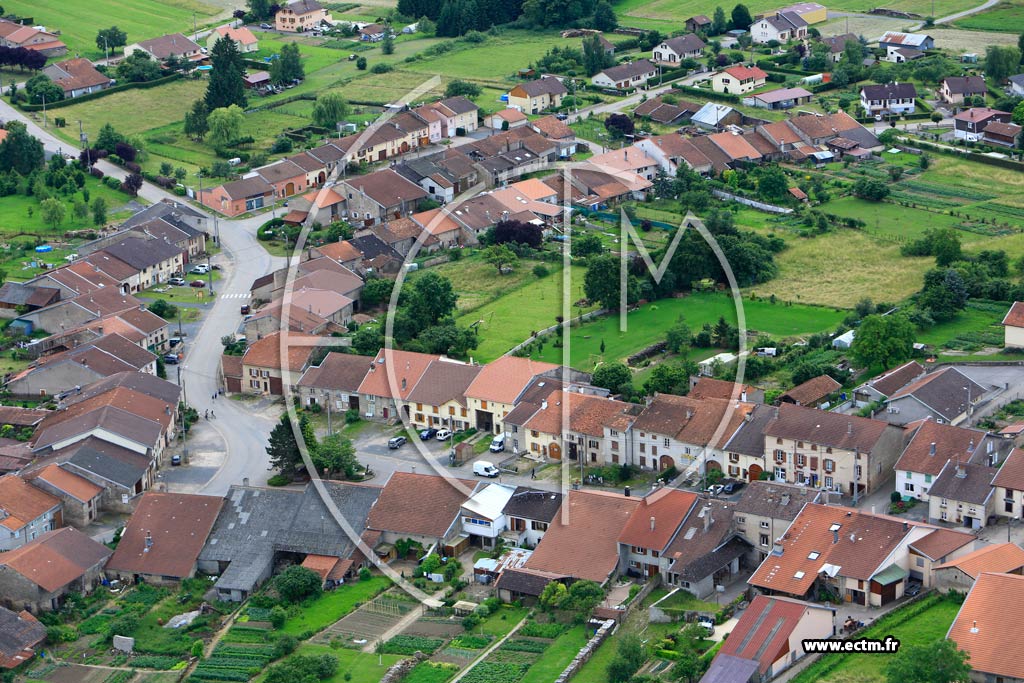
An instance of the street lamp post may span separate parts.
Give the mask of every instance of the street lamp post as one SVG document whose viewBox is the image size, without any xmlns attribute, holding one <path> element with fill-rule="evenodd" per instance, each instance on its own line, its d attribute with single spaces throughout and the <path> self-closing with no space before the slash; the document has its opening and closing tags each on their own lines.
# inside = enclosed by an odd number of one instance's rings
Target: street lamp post
<svg viewBox="0 0 1024 683">
<path fill-rule="evenodd" d="M 181 430 L 183 446 L 183 462 L 188 463 L 187 432 L 185 420 L 185 413 L 187 409 L 187 403 L 184 385 L 181 372 L 182 367 L 179 363 L 177 367 L 177 376 L 178 384 L 182 391 L 182 396 L 181 405 L 179 409 L 181 424 Z"/>
</svg>

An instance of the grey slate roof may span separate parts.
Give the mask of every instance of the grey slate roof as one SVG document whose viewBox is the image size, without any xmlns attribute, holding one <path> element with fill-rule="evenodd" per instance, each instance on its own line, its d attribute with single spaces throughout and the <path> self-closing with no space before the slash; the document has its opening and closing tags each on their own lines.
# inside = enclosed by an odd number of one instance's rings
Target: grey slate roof
<svg viewBox="0 0 1024 683">
<path fill-rule="evenodd" d="M 534 489 L 524 486 L 518 486 L 503 508 L 503 515 L 551 523 L 561 506 L 562 497 L 560 493 Z"/>
<path fill-rule="evenodd" d="M 46 628 L 38 620 L 23 618 L 17 613 L 0 606 L 0 653 L 7 657 L 12 657 L 27 649 L 37 645 L 46 637 Z"/>
<path fill-rule="evenodd" d="M 34 450 L 41 450 L 53 444 L 101 429 L 110 432 L 147 448 L 154 448 L 162 436 L 162 426 L 158 423 L 113 406 L 104 406 L 49 427 L 44 422 L 40 427 L 37 439 L 34 444 Z"/>
<path fill-rule="evenodd" d="M 971 380 L 955 368 L 945 368 L 919 379 L 904 387 L 889 397 L 889 403 L 912 396 L 947 420 L 952 420 L 966 411 L 968 400 L 975 401 L 984 394 L 985 388 Z"/>
<path fill-rule="evenodd" d="M 182 249 L 158 239 L 147 239 L 140 237 L 127 237 L 119 242 L 109 246 L 102 250 L 122 261 L 139 270 L 155 266 L 182 253 Z"/>
<path fill-rule="evenodd" d="M 761 458 L 764 454 L 764 429 L 774 417 L 774 407 L 762 404 L 757 404 L 740 427 L 727 443 L 724 450 L 735 453 Z"/>
<path fill-rule="evenodd" d="M 228 492 L 225 504 L 199 557 L 200 561 L 230 562 L 215 585 L 218 589 L 251 591 L 266 571 L 276 552 L 325 555 L 346 558 L 356 547 L 345 532 L 336 522 L 314 486 L 310 485 L 303 490 L 258 488 L 234 486 Z M 324 486 L 343 517 L 357 534 L 364 532 L 368 513 L 381 491 L 376 487 L 325 481 Z"/>
<path fill-rule="evenodd" d="M 735 513 L 789 520 L 795 519 L 804 504 L 813 500 L 815 491 L 808 492 L 807 487 L 788 486 L 769 481 L 754 481 L 749 484 L 735 505 Z"/>
<path fill-rule="evenodd" d="M 915 86 L 911 83 L 887 83 L 889 84 L 867 85 L 862 87 L 861 89 L 866 99 L 872 100 L 913 99 L 918 95 Z"/>
<path fill-rule="evenodd" d="M 128 388 L 170 404 L 176 404 L 181 394 L 180 387 L 173 383 L 159 378 L 152 374 L 141 372 L 121 372 L 104 378 L 66 396 L 64 400 L 67 405 L 73 405 L 89 398 L 100 395 L 119 387 Z"/>
<path fill-rule="evenodd" d="M 83 441 L 55 452 L 54 461 L 63 461 L 78 469 L 95 475 L 125 488 L 131 488 L 143 477 L 149 464 L 149 459 L 132 451 L 106 442 L 94 437 L 91 437 Z"/>
<path fill-rule="evenodd" d="M 959 466 L 965 476 L 958 476 L 958 467 L 956 461 L 948 461 L 942 471 L 929 490 L 929 496 L 983 505 L 993 491 L 991 483 L 999 469 L 984 465 L 961 462 Z"/>
<path fill-rule="evenodd" d="M 700 683 L 747 683 L 757 672 L 759 665 L 758 661 L 719 653 L 712 662 L 708 670 L 700 680 Z"/>
</svg>

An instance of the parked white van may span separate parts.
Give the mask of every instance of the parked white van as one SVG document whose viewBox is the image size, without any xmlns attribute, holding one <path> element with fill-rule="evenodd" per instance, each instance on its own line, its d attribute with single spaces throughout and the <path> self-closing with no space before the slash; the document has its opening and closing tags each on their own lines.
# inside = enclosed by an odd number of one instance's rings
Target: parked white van
<svg viewBox="0 0 1024 683">
<path fill-rule="evenodd" d="M 492 463 L 485 461 L 476 461 L 473 466 L 473 474 L 476 476 L 480 476 L 494 478 L 498 476 L 500 472 Z"/>
<path fill-rule="evenodd" d="M 505 449 L 505 434 L 501 433 L 494 437 L 491 442 L 489 448 L 490 452 L 503 452 Z"/>
</svg>

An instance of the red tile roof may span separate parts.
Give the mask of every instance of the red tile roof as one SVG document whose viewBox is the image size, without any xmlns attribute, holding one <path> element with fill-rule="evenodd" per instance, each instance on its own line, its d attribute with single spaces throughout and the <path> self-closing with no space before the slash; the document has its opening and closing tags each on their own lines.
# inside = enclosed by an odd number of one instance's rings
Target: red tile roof
<svg viewBox="0 0 1024 683">
<path fill-rule="evenodd" d="M 367 529 L 442 539 L 458 517 L 461 506 L 469 496 L 464 490 L 473 491 L 477 482 L 457 478 L 458 486 L 447 478 L 433 475 L 398 472 L 393 472 L 370 511 L 367 520 Z"/>
<path fill-rule="evenodd" d="M 223 498 L 199 495 L 155 492 L 151 491 L 143 495 L 127 525 L 116 550 L 106 566 L 108 570 L 130 574 L 142 574 L 183 578 L 192 575 L 200 551 L 204 546 L 224 502 Z M 147 533 L 152 538 L 152 545 L 147 549 Z"/>
<path fill-rule="evenodd" d="M 16 572 L 47 592 L 55 592 L 82 577 L 86 571 L 100 564 L 111 555 L 110 549 L 73 528 L 67 527 L 48 532 L 20 548 L 0 554 L 0 565 Z"/>
<path fill-rule="evenodd" d="M 558 369 L 559 365 L 513 356 L 502 356 L 484 367 L 466 391 L 466 397 L 508 404 L 513 403 L 518 396 L 526 387 L 534 376 Z"/>
<path fill-rule="evenodd" d="M 784 393 L 780 399 L 784 400 L 788 399 L 799 405 L 809 405 L 817 403 L 841 388 L 841 384 L 828 375 L 821 375 L 805 382 Z"/>
<path fill-rule="evenodd" d="M 1015 327 L 1024 327 L 1024 302 L 1014 302 L 1002 321 L 1002 324 Z"/>
<path fill-rule="evenodd" d="M 417 384 L 432 361 L 438 360 L 441 356 L 386 348 L 380 350 L 369 367 L 366 375 L 359 386 L 358 393 L 366 395 L 405 399 Z"/>
<path fill-rule="evenodd" d="M 616 568 L 619 557 L 617 540 L 635 510 L 641 503 L 640 499 L 604 491 L 572 490 L 563 500 L 563 507 L 525 565 L 529 569 L 552 572 L 562 575 L 604 583 Z"/>
<path fill-rule="evenodd" d="M 961 531 L 939 528 L 910 545 L 911 548 L 933 560 L 940 560 L 950 553 L 974 542 L 975 538 L 972 534 Z"/>
<path fill-rule="evenodd" d="M 997 486 L 1009 489 L 1024 491 L 1024 450 L 1014 448 L 998 471 L 992 482 L 993 486 Z"/>
<path fill-rule="evenodd" d="M 1024 620 L 1020 619 L 1017 609 L 1024 601 L 1024 576 L 998 573 L 985 573 L 980 575 L 968 594 L 946 636 L 956 643 L 957 647 L 969 654 L 968 664 L 972 670 L 995 676 L 1016 679 L 1024 679 L 1024 659 L 1019 654 L 1020 643 L 1024 640 Z"/>
<path fill-rule="evenodd" d="M 772 553 L 762 562 L 749 581 L 752 586 L 797 596 L 805 595 L 826 563 L 838 567 L 838 575 L 861 580 L 870 579 L 906 535 L 902 520 L 885 516 L 867 514 L 851 508 L 808 503 L 780 539 L 782 554 Z"/>
<path fill-rule="evenodd" d="M 888 397 L 925 373 L 925 368 L 915 361 L 911 361 L 899 367 L 881 374 L 870 380 L 868 384 L 881 394 Z"/>
<path fill-rule="evenodd" d="M 987 545 L 955 560 L 933 567 L 933 570 L 956 568 L 973 578 L 977 578 L 982 572 L 1012 572 L 1024 567 L 1024 549 L 1013 543 L 1001 543 Z"/>
<path fill-rule="evenodd" d="M 86 503 L 102 493 L 103 489 L 90 481 L 61 468 L 56 464 L 50 464 L 41 470 L 35 478 L 44 482 L 82 502 Z"/>
<path fill-rule="evenodd" d="M 292 371 L 301 371 L 315 348 L 315 342 L 319 337 L 291 332 L 285 339 L 287 346 L 286 361 L 282 363 L 281 352 L 282 336 L 280 332 L 275 332 L 251 344 L 243 357 L 243 365 L 263 368 L 284 369 Z"/>
<path fill-rule="evenodd" d="M 662 488 L 645 497 L 635 509 L 618 538 L 619 542 L 628 545 L 664 551 L 676 531 L 683 522 L 698 499 L 697 495 L 691 492 L 676 489 Z"/>
<path fill-rule="evenodd" d="M 31 485 L 19 476 L 11 474 L 0 477 L 0 524 L 10 530 L 15 531 L 19 530 L 51 509 L 61 505 L 61 500 Z"/>
<path fill-rule="evenodd" d="M 939 424 L 931 420 L 923 420 L 895 465 L 896 471 L 907 471 L 937 476 L 947 461 L 958 459 L 969 462 L 975 450 L 980 444 L 986 433 L 980 431 L 944 424 Z M 933 453 L 931 444 L 935 444 L 935 452 Z"/>
<path fill-rule="evenodd" d="M 830 609 L 823 607 L 782 597 L 771 597 L 764 595 L 758 595 L 743 613 L 720 650 L 721 654 L 729 655 L 757 661 L 759 670 L 762 674 L 766 673 L 772 664 L 788 653 L 790 637 L 804 615 L 810 609 Z"/>
<path fill-rule="evenodd" d="M 724 72 L 741 81 L 751 79 L 759 80 L 767 78 L 767 73 L 757 67 L 749 67 L 741 65 L 735 65 L 725 69 Z"/>
</svg>

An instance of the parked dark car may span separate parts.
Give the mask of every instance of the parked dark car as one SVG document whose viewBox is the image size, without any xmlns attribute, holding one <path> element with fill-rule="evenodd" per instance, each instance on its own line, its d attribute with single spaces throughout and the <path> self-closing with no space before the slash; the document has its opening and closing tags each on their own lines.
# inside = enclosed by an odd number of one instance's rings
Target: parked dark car
<svg viewBox="0 0 1024 683">
<path fill-rule="evenodd" d="M 920 594 L 922 587 L 921 582 L 917 581 L 909 581 L 903 594 L 908 597 L 914 597 Z"/>
<path fill-rule="evenodd" d="M 438 430 L 434 428 L 428 428 L 423 430 L 419 432 L 420 439 L 426 441 L 435 438 Z"/>
<path fill-rule="evenodd" d="M 728 480 L 723 482 L 723 493 L 727 495 L 738 492 L 745 486 L 745 482 L 738 480 Z"/>
<path fill-rule="evenodd" d="M 178 355 L 173 353 L 163 355 L 163 360 L 165 364 L 175 365 L 179 363 L 179 359 Z"/>
<path fill-rule="evenodd" d="M 199 288 L 206 288 L 206 282 L 202 280 L 194 280 L 189 283 L 190 287 Z"/>
<path fill-rule="evenodd" d="M 388 442 L 388 448 L 393 450 L 398 449 L 406 443 L 407 443 L 407 438 L 404 436 L 396 436 L 391 438 Z"/>
<path fill-rule="evenodd" d="M 244 304 L 240 306 L 240 311 L 242 315 L 247 315 L 251 313 L 251 306 L 248 304 Z"/>
<path fill-rule="evenodd" d="M 177 466 L 181 465 L 182 461 L 181 455 L 177 454 L 171 456 L 171 466 Z"/>
</svg>

